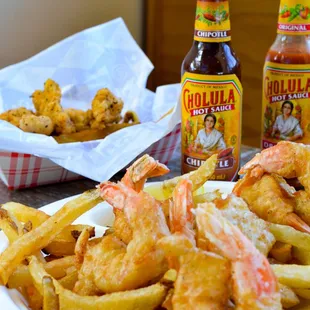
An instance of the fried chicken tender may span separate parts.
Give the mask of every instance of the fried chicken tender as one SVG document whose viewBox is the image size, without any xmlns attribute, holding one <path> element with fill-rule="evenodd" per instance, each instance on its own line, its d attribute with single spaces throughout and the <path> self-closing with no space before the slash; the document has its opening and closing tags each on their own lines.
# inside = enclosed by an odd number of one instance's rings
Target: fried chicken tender
<svg viewBox="0 0 310 310">
<path fill-rule="evenodd" d="M 54 129 L 54 125 L 51 119 L 47 116 L 26 115 L 24 115 L 21 119 L 19 123 L 19 128 L 26 132 L 42 134 L 46 135 L 50 135 L 52 133 Z"/>
<path fill-rule="evenodd" d="M 50 116 L 55 126 L 55 132 L 58 134 L 68 134 L 76 132 L 76 129 L 74 124 L 68 114 L 64 112 L 58 112 L 60 113 L 55 113 Z"/>
<path fill-rule="evenodd" d="M 18 127 L 19 127 L 20 121 L 24 115 L 33 115 L 33 112 L 23 107 L 19 107 L 21 108 L 13 109 L 9 110 L 1 114 L 0 115 L 0 120 L 4 120 Z"/>
<path fill-rule="evenodd" d="M 93 118 L 93 115 L 92 110 L 89 110 L 85 111 L 71 108 L 69 109 L 65 109 L 65 111 L 69 116 L 71 120 L 75 126 L 77 132 L 91 128 L 90 127 L 90 123 Z"/>
<path fill-rule="evenodd" d="M 35 90 L 31 96 L 33 104 L 35 108 L 35 113 L 23 107 L 21 108 L 10 110 L 0 114 L 0 120 L 4 120 L 22 129 L 23 131 L 48 135 L 65 135 L 92 129 L 99 131 L 107 127 L 111 128 L 112 124 L 119 123 L 122 119 L 121 113 L 124 104 L 122 100 L 116 97 L 109 89 L 105 88 L 99 90 L 93 100 L 91 109 L 85 111 L 72 108 L 64 110 L 61 104 L 61 88 L 56 82 L 48 78 L 44 84 L 44 90 Z M 131 123 L 139 122 L 137 114 L 133 110 L 125 114 L 124 122 Z M 33 117 L 28 117 L 22 120 L 23 115 L 28 115 Z M 113 129 L 109 131 L 113 132 Z"/>
<path fill-rule="evenodd" d="M 92 102 L 92 110 L 94 119 L 91 122 L 91 129 L 102 129 L 106 127 L 106 124 L 110 124 L 121 121 L 121 112 L 124 104 L 122 100 L 114 96 L 114 95 L 108 88 L 104 88 L 99 90 L 96 95 Z"/>
<path fill-rule="evenodd" d="M 45 83 L 43 91 L 38 90 L 34 92 L 32 96 L 32 100 L 38 115 L 46 116 L 50 117 L 54 125 L 55 131 L 58 134 L 65 134 L 72 133 L 76 132 L 76 128 L 69 115 L 65 113 L 60 103 L 61 97 L 61 90 L 58 84 L 49 78 Z"/>
<path fill-rule="evenodd" d="M 60 104 L 60 99 L 55 95 L 51 93 L 47 93 L 43 91 L 36 90 L 32 95 L 32 100 L 36 110 L 36 114 L 39 115 L 43 115 L 48 116 L 54 113 L 58 113 L 63 111 L 62 107 Z"/>
<path fill-rule="evenodd" d="M 48 79 L 44 84 L 44 89 L 43 91 L 39 90 L 36 90 L 32 95 L 32 100 L 38 115 L 44 115 L 48 116 L 47 113 L 61 112 L 64 110 L 63 109 L 60 103 L 61 97 L 61 90 L 58 84 L 54 81 L 50 79 Z"/>
</svg>

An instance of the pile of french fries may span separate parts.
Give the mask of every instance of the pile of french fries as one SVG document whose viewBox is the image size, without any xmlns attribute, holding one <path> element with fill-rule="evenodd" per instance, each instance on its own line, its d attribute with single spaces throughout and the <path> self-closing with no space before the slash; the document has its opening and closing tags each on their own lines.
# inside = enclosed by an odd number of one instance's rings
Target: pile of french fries
<svg viewBox="0 0 310 310">
<path fill-rule="evenodd" d="M 101 296 L 80 296 L 72 292 L 78 277 L 78 271 L 75 266 L 82 240 L 86 232 L 90 238 L 95 236 L 94 227 L 86 225 L 70 225 L 79 217 L 102 201 L 99 191 L 95 189 L 84 193 L 77 198 L 67 203 L 51 217 L 42 211 L 16 203 L 10 202 L 0 206 L 0 227 L 9 240 L 9 247 L 0 255 L 0 283 L 11 289 L 17 289 L 27 300 L 31 309 L 42 309 L 47 310 L 68 309 L 154 309 L 162 304 L 168 291 L 167 280 L 164 276 L 163 281 L 167 284 L 159 283 L 143 288 L 130 291 L 113 293 Z"/>
<path fill-rule="evenodd" d="M 17 289 L 27 300 L 31 309 L 57 310 L 62 309 L 120 309 L 144 310 L 160 308 L 163 302 L 167 299 L 177 275 L 175 270 L 170 270 L 155 284 L 129 291 L 111 293 L 100 296 L 82 296 L 73 292 L 74 286 L 78 279 L 79 257 L 84 248 L 83 241 L 96 242 L 105 236 L 96 238 L 94 227 L 86 225 L 71 225 L 75 220 L 102 201 L 98 188 L 86 192 L 67 203 L 58 211 L 54 215 L 50 216 L 41 211 L 18 203 L 9 202 L 0 206 L 0 227 L 8 238 L 9 245 L 0 256 L 0 285 L 4 285 L 11 289 Z M 296 230 L 292 227 L 270 223 L 270 230 L 277 241 L 269 253 L 273 269 L 278 279 L 281 291 L 281 299 L 283 307 L 297 310 L 310 309 L 310 235 Z M 158 199 L 166 199 L 170 197 L 180 177 L 163 182 L 160 186 L 145 189 Z M 197 188 L 201 187 L 212 174 L 215 166 L 215 162 L 210 165 L 204 165 L 194 173 L 184 176 L 190 179 Z M 193 197 L 195 202 L 211 201 L 218 197 L 218 191 Z"/>
</svg>

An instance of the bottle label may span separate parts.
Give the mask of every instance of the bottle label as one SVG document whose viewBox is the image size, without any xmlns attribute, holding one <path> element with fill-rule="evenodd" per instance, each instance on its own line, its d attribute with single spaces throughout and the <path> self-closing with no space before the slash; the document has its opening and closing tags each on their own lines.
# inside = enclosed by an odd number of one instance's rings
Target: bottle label
<svg viewBox="0 0 310 310">
<path fill-rule="evenodd" d="M 269 62 L 266 62 L 264 67 L 263 88 L 263 107 L 262 123 L 263 127 L 262 132 L 262 148 L 267 148 L 274 145 L 281 140 L 301 142 L 301 143 L 310 144 L 310 65 L 288 65 Z"/>
<path fill-rule="evenodd" d="M 278 23 L 278 33 L 286 35 L 310 35 L 310 9 L 309 0 L 282 0 L 280 7 Z"/>
<path fill-rule="evenodd" d="M 182 136 L 182 172 L 185 173 L 198 169 L 209 157 L 216 153 L 218 154 L 219 162 L 214 175 L 211 179 L 218 180 L 229 181 L 234 180 L 237 176 L 239 165 L 240 148 L 241 138 L 241 118 L 242 86 L 237 76 L 235 74 L 220 76 L 195 74 L 186 72 L 182 78 L 182 87 L 181 102 L 182 120 L 181 124 Z"/>
<path fill-rule="evenodd" d="M 197 0 L 197 5 L 195 27 L 194 40 L 204 42 L 226 42 L 231 40 L 230 16 L 229 13 L 229 2 L 224 0 L 225 1 L 217 2 L 201 1 Z"/>
</svg>

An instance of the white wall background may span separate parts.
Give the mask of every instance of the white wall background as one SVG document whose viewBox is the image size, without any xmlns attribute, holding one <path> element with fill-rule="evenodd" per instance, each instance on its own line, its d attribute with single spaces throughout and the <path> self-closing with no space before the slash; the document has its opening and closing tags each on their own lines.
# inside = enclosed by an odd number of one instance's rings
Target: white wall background
<svg viewBox="0 0 310 310">
<path fill-rule="evenodd" d="M 117 17 L 123 17 L 124 20 L 135 39 L 141 45 L 142 42 L 143 0 L 0 0 L 0 68 L 21 61 L 30 57 L 53 44 L 65 38 L 70 35 L 85 29 L 105 22 Z"/>
</svg>

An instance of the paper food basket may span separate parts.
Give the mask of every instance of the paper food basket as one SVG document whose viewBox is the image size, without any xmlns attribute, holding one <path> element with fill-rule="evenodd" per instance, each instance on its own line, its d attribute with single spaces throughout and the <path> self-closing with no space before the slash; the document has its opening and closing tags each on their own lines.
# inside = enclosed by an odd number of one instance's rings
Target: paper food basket
<svg viewBox="0 0 310 310">
<path fill-rule="evenodd" d="M 125 168 L 138 157 L 146 153 L 163 163 L 167 164 L 177 146 L 180 133 L 180 109 L 178 101 L 181 85 L 175 84 L 158 87 L 155 94 L 146 88 L 148 76 L 154 67 L 130 34 L 123 20 L 119 18 L 83 31 L 65 39 L 27 60 L 0 70 L 0 113 L 21 107 L 25 107 L 33 111 L 34 107 L 30 95 L 37 89 L 42 89 L 47 77 L 58 83 L 62 90 L 61 104 L 64 109 L 73 108 L 87 111 L 98 90 L 106 87 L 124 101 L 123 112 L 135 110 L 140 120 L 140 124 L 117 131 L 101 140 L 82 142 L 58 144 L 52 137 L 25 132 L 5 121 L 0 119 L 0 179 L 11 189 L 18 189 L 79 179 L 83 176 L 99 182 L 109 179 L 119 171 Z"/>
<path fill-rule="evenodd" d="M 10 152 L 0 151 L 0 178 L 9 190 L 13 190 L 40 186 L 50 184 L 76 180 L 84 178 L 82 176 L 72 172 L 56 164 L 52 161 L 48 159 L 38 157 L 33 155 Z M 149 147 L 143 154 L 148 154 L 158 160 L 162 163 L 167 164 L 171 158 L 179 142 L 180 134 L 180 125 L 177 125 L 173 131 L 160 140 Z"/>
</svg>

